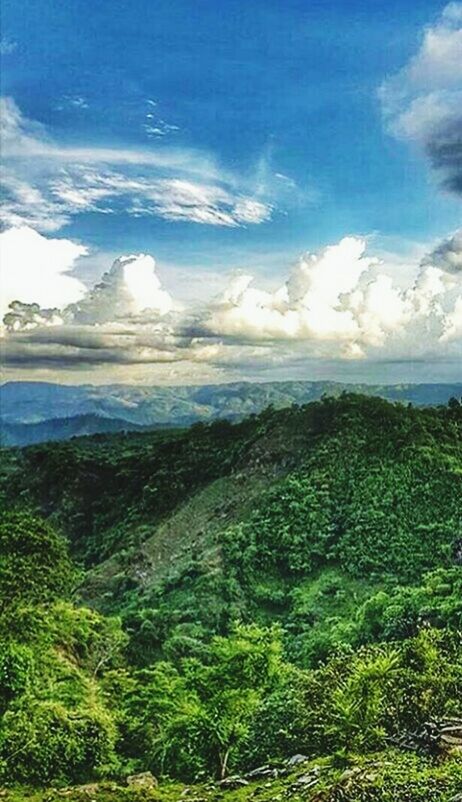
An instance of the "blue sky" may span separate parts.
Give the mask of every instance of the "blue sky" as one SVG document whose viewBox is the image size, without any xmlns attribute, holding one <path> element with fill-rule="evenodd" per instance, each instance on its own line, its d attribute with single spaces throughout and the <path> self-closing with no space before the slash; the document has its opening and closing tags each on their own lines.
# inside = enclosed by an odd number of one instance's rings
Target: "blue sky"
<svg viewBox="0 0 462 802">
<path fill-rule="evenodd" d="M 23 114 L 42 123 L 62 142 L 138 147 L 193 147 L 213 154 L 221 166 L 251 178 L 263 159 L 269 171 L 284 174 L 298 185 L 299 193 L 283 192 L 271 224 L 235 230 L 169 223 L 156 219 L 120 219 L 91 214 L 75 220 L 66 231 L 102 248 L 153 250 L 167 260 L 189 261 L 188 244 L 196 261 L 210 261 L 217 246 L 235 250 L 244 263 L 248 249 L 274 246 L 293 251 L 317 247 L 350 232 L 382 234 L 417 239 L 442 234 L 455 223 L 459 210 L 455 201 L 436 194 L 423 160 L 413 157 L 406 145 L 392 140 L 383 127 L 376 91 L 384 78 L 404 64 L 415 49 L 422 27 L 440 11 L 441 3 L 321 2 L 178 2 L 63 2 L 36 0 L 19 3 L 5 0 L 2 31 L 19 45 L 4 64 L 3 93 L 14 97 Z M 149 113 L 181 129 L 150 138 L 144 127 Z M 71 104 L 74 98 L 83 98 L 87 108 Z M 159 104 L 152 108 L 146 100 L 153 99 Z"/>
<path fill-rule="evenodd" d="M 264 285 L 286 277 L 288 267 L 303 250 L 316 251 L 347 236 L 365 237 L 380 254 L 392 252 L 399 279 L 406 272 L 408 260 L 453 233 L 461 222 L 459 193 L 440 190 L 441 175 L 430 168 L 416 136 L 397 136 L 385 114 L 379 88 L 401 75 L 419 52 L 426 29 L 441 25 L 442 3 L 427 1 L 311 2 L 307 0 L 225 0 L 220 3 L 203 0 L 115 1 L 3 0 L 2 95 L 10 99 L 9 117 L 16 142 L 10 160 L 14 177 L 11 182 L 23 181 L 20 201 L 16 196 L 7 224 L 16 227 L 23 221 L 44 236 L 65 238 L 86 247 L 88 256 L 79 258 L 73 271 L 88 285 L 121 253 L 144 252 L 155 256 L 164 285 L 187 301 L 189 277 L 192 295 L 202 294 L 199 282 L 219 286 L 219 276 L 237 268 L 249 269 Z M 460 5 L 452 2 L 445 26 L 458 28 Z M 41 211 L 29 189 L 41 192 Z M 119 154 L 134 154 L 131 162 Z"/>
</svg>

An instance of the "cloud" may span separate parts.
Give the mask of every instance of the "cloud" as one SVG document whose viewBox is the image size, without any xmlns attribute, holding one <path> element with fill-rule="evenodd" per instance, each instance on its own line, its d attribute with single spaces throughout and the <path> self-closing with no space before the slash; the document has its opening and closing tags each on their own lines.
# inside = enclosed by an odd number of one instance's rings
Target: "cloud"
<svg viewBox="0 0 462 802">
<path fill-rule="evenodd" d="M 101 366 L 115 364 L 124 365 L 153 364 L 180 361 L 182 356 L 180 347 L 168 347 L 168 343 L 158 342 L 154 339 L 143 339 L 130 332 L 119 332 L 110 328 L 93 331 L 83 327 L 64 327 L 60 329 L 51 328 L 47 329 L 39 328 L 32 333 L 26 332 L 21 335 L 11 336 L 7 339 L 4 348 L 5 365 L 26 365 L 37 368 L 53 364 L 58 367 Z"/>
<path fill-rule="evenodd" d="M 425 30 L 419 49 L 407 65 L 396 75 L 387 80 L 380 89 L 383 112 L 392 132 L 396 135 L 414 141 L 424 150 L 443 187 L 456 195 L 462 195 L 462 3 L 455 2 L 446 6 L 437 22 Z"/>
<path fill-rule="evenodd" d="M 445 188 L 457 195 L 462 196 L 462 115 L 452 117 L 448 116 L 444 118 L 439 126 L 435 126 L 434 130 L 427 140 L 427 150 L 433 167 L 437 169 L 443 177 L 442 183 Z M 459 100 L 462 108 L 462 91 L 459 95 Z"/>
<path fill-rule="evenodd" d="M 462 340 L 462 297 L 458 297 L 453 310 L 447 317 L 445 323 L 445 330 L 442 339 L 447 342 Z"/>
<path fill-rule="evenodd" d="M 49 239 L 29 228 L 24 228 L 10 229 L 0 234 L 0 250 L 2 257 L 2 310 L 5 325 L 12 330 L 45 325 L 70 324 L 96 326 L 107 323 L 148 323 L 162 319 L 172 313 L 178 313 L 181 307 L 162 286 L 156 271 L 154 258 L 145 254 L 118 257 L 96 285 L 88 289 L 77 279 L 67 274 L 78 257 L 87 254 L 87 248 L 65 239 Z"/>
<path fill-rule="evenodd" d="M 58 111 L 72 110 L 81 111 L 85 111 L 90 108 L 90 104 L 85 96 L 79 95 L 70 95 L 66 94 L 61 97 L 54 107 Z M 12 100 L 8 99 L 4 98 L 4 100 Z"/>
<path fill-rule="evenodd" d="M 200 353 L 201 344 L 182 334 L 177 321 L 181 308 L 163 288 L 156 273 L 154 259 L 146 254 L 132 255 L 118 258 L 95 286 L 88 290 L 82 285 L 74 286 L 72 277 L 61 275 L 85 249 L 66 240 L 48 240 L 37 232 L 22 228 L 5 232 L 1 235 L 1 248 L 7 270 L 21 266 L 21 275 L 16 274 L 16 285 L 8 291 L 3 300 L 3 323 L 6 330 L 3 346 L 3 356 L 6 365 L 26 365 L 36 368 L 46 365 L 71 366 L 115 364 L 126 365 L 151 364 L 181 361 L 187 348 L 188 359 L 195 361 Z M 5 306 L 13 295 L 14 300 Z M 51 300 L 56 306 L 50 309 Z"/>
<path fill-rule="evenodd" d="M 64 147 L 51 140 L 44 127 L 25 118 L 11 98 L 2 98 L 0 107 L 3 151 L 6 174 L 1 218 L 6 226 L 30 225 L 42 231 L 57 231 L 74 216 L 86 212 L 103 214 L 124 213 L 134 216 L 155 216 L 171 221 L 184 221 L 198 224 L 231 227 L 260 224 L 270 219 L 273 207 L 266 197 L 257 198 L 249 183 L 238 176 L 221 170 L 209 155 L 188 149 L 175 148 L 150 148 L 145 150 L 99 147 Z M 85 108 L 86 101 L 79 97 L 68 100 L 79 108 Z"/>
<path fill-rule="evenodd" d="M 154 138 L 165 137 L 171 134 L 174 134 L 180 131 L 180 127 L 175 124 L 168 123 L 160 117 L 158 110 L 159 102 L 147 98 L 146 103 L 148 110 L 145 116 L 146 121 L 143 125 L 143 130 L 149 138 Z"/>
<path fill-rule="evenodd" d="M 46 198 L 38 187 L 30 184 L 28 180 L 17 175 L 6 167 L 2 172 L 2 183 L 1 192 L 2 206 L 0 210 L 0 220 L 4 227 L 13 228 L 24 226 L 30 227 L 45 232 L 52 232 L 58 230 L 68 223 L 70 219 L 70 215 L 63 204 L 59 204 L 53 198 Z"/>
<path fill-rule="evenodd" d="M 63 99 L 64 103 L 71 107 L 76 109 L 85 110 L 89 108 L 89 104 L 86 98 L 82 96 L 78 95 L 66 95 Z"/>
<path fill-rule="evenodd" d="M 375 259 L 365 256 L 365 242 L 354 238 L 345 238 L 337 245 L 327 247 L 318 254 L 304 254 L 292 270 L 287 282 L 273 293 L 251 287 L 253 278 L 246 274 L 235 278 L 222 296 L 212 306 L 209 317 L 204 322 L 205 328 L 215 334 L 259 340 L 264 339 L 322 340 L 348 342 L 357 335 L 358 325 L 350 309 L 341 303 L 341 296 L 356 289 L 361 274 L 368 271 L 376 263 Z"/>
<path fill-rule="evenodd" d="M 38 328 L 37 327 L 62 325 L 64 321 L 58 309 L 42 309 L 38 303 L 25 303 L 17 300 L 11 302 L 8 307 L 8 311 L 4 315 L 3 322 L 6 328 L 9 332 L 22 331 Z"/>
<path fill-rule="evenodd" d="M 46 246 L 57 262 L 45 280 L 46 291 L 32 299 L 32 290 L 38 290 L 37 261 L 22 262 L 28 265 L 14 299 L 5 317 L 4 358 L 9 368 L 39 371 L 101 370 L 112 378 L 123 366 L 129 379 L 145 366 L 163 376 L 180 365 L 186 381 L 196 375 L 226 378 L 277 370 L 301 370 L 302 365 L 323 365 L 329 360 L 376 363 L 380 362 L 409 364 L 424 360 L 442 364 L 462 358 L 462 272 L 460 268 L 460 231 L 444 239 L 415 264 L 413 276 L 406 286 L 395 284 L 396 262 L 385 263 L 368 254 L 365 240 L 350 236 L 315 253 L 304 253 L 292 267 L 285 282 L 272 290 L 257 287 L 251 274 L 236 274 L 218 297 L 184 309 L 161 285 L 153 257 L 143 254 L 119 257 L 96 285 L 83 292 L 79 284 L 77 299 L 65 303 L 68 286 L 58 302 L 50 281 L 50 275 L 72 282 L 73 278 L 65 275 L 82 248 L 66 240 L 53 240 L 23 229 L 14 233 L 16 264 L 21 263 L 20 250 L 27 240 L 36 255 L 40 247 L 46 264 Z"/>
<path fill-rule="evenodd" d="M 219 361 L 218 357 L 221 347 L 219 343 L 204 342 L 183 335 L 180 330 L 175 328 L 174 319 L 155 322 L 148 319 L 127 321 L 123 324 L 112 323 L 82 325 L 67 319 L 62 325 L 52 326 L 40 324 L 34 329 L 10 330 L 3 342 L 3 358 L 6 366 L 27 367 L 30 371 L 52 366 L 58 370 L 68 368 L 80 369 L 84 368 L 105 369 L 114 365 L 124 365 L 128 368 L 141 365 L 154 366 L 186 362 L 191 365 L 198 363 L 213 363 Z"/>
<path fill-rule="evenodd" d="M 180 130 L 178 126 L 166 123 L 164 120 L 159 120 L 154 123 L 144 123 L 143 128 L 148 137 L 162 137 L 166 136 L 170 133 L 176 132 Z M 148 118 L 152 118 L 154 115 L 147 115 Z"/>
<path fill-rule="evenodd" d="M 109 271 L 104 274 L 100 282 L 84 296 L 82 300 L 66 309 L 66 318 L 71 317 L 77 323 L 97 324 L 149 314 L 161 317 L 172 311 L 175 305 L 169 293 L 161 289 L 160 281 L 155 272 L 155 261 L 150 255 L 141 254 L 122 257 L 116 260 Z"/>
<path fill-rule="evenodd" d="M 248 224 L 257 224 L 269 219 L 271 215 L 271 206 L 236 194 L 218 185 L 195 182 L 191 180 L 172 178 L 148 179 L 133 177 L 112 171 L 98 172 L 87 169 L 75 170 L 70 174 L 65 174 L 50 184 L 50 189 L 56 201 L 68 214 L 89 211 L 111 213 L 116 210 L 115 204 L 122 199 L 126 204 L 126 210 L 133 216 L 153 215 L 172 221 L 186 221 L 212 225 L 231 227 Z"/>
<path fill-rule="evenodd" d="M 404 289 L 395 285 L 386 267 L 367 255 L 365 240 L 348 237 L 316 254 L 308 253 L 302 256 L 292 270 L 287 281 L 272 293 L 252 286 L 253 278 L 249 275 L 240 275 L 234 278 L 222 295 L 211 304 L 200 324 L 203 333 L 241 343 L 269 342 L 278 345 L 288 342 L 303 348 L 306 355 L 328 358 L 386 358 L 402 356 L 410 360 L 422 354 L 444 353 L 443 343 L 457 340 L 459 300 L 462 292 L 462 283 L 440 268 L 443 243 L 418 266 L 413 284 Z"/>
<path fill-rule="evenodd" d="M 220 172 L 213 159 L 208 155 L 196 150 L 176 148 L 149 149 L 72 146 L 61 146 L 51 138 L 44 126 L 24 116 L 12 97 L 0 97 L 0 119 L 3 151 L 4 157 L 10 159 L 27 157 L 54 162 L 60 165 L 80 163 L 84 165 L 104 164 L 146 166 L 168 171 L 183 171 L 202 179 L 219 179 Z"/>
<path fill-rule="evenodd" d="M 24 304 L 37 304 L 41 307 L 49 307 L 61 308 L 80 299 L 85 293 L 85 286 L 76 278 L 69 274 L 78 258 L 88 252 L 85 247 L 67 239 L 50 239 L 27 227 L 9 229 L 0 234 L 0 253 L 1 257 L 0 276 L 0 309 L 2 318 L 11 302 L 18 301 Z"/>
<path fill-rule="evenodd" d="M 5 36 L 0 38 L 0 56 L 7 56 L 11 54 L 16 50 L 17 46 L 17 42 Z"/>
<path fill-rule="evenodd" d="M 430 264 L 435 266 L 446 272 L 462 275 L 462 229 L 460 229 L 454 234 L 440 242 L 435 247 L 422 261 L 423 266 Z"/>
</svg>

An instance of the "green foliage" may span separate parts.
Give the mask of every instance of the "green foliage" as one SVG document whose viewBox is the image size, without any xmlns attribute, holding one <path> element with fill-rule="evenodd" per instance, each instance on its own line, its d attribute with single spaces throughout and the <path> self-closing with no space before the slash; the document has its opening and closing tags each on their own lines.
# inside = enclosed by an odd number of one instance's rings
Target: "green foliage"
<svg viewBox="0 0 462 802">
<path fill-rule="evenodd" d="M 223 537 L 229 562 L 239 563 L 238 569 L 244 581 L 249 582 L 255 570 L 279 570 L 283 575 L 309 573 L 327 563 L 340 564 L 353 575 L 374 577 L 395 576 L 407 581 L 416 579 L 428 568 L 447 561 L 449 548 L 459 533 L 462 490 L 461 476 L 437 459 L 411 451 L 399 461 L 361 452 L 355 442 L 340 452 L 337 441 L 326 443 L 311 456 L 307 465 L 286 477 L 267 492 L 249 519 L 232 527 Z"/>
<path fill-rule="evenodd" d="M 75 608 L 68 602 L 58 601 L 51 604 L 17 606 L 0 617 L 0 779 L 44 783 L 56 780 L 77 782 L 112 771 L 119 765 L 115 752 L 116 730 L 113 714 L 106 703 L 99 683 L 105 672 L 121 664 L 126 637 L 116 619 L 103 618 L 96 612 L 83 608 Z"/>
<path fill-rule="evenodd" d="M 330 701 L 330 716 L 332 721 L 329 730 L 338 745 L 348 751 L 365 752 L 382 746 L 386 732 L 382 724 L 384 713 L 390 700 L 390 690 L 398 670 L 400 656 L 397 651 L 389 651 L 362 657 L 354 662 L 348 675 L 340 679 Z"/>
<path fill-rule="evenodd" d="M 393 785 L 411 801 L 446 800 L 460 774 L 456 759 L 439 768 L 387 749 L 391 737 L 420 728 L 427 719 L 462 715 L 462 567 L 460 563 L 462 496 L 462 423 L 460 405 L 424 410 L 394 406 L 377 399 L 347 396 L 297 408 L 267 411 L 240 424 L 219 422 L 182 431 L 139 434 L 39 446 L 1 456 L 0 490 L 10 508 L 0 527 L 0 775 L 3 781 L 39 784 L 85 782 L 147 770 L 185 780 L 216 777 L 302 752 L 330 767 L 320 800 L 392 802 Z M 79 591 L 69 598 L 77 574 L 67 554 L 67 541 L 74 557 L 87 565 Z M 383 764 L 362 773 L 361 765 L 379 749 L 385 756 Z M 358 763 L 358 773 L 343 779 L 338 763 Z"/>
<path fill-rule="evenodd" d="M 101 709 L 87 704 L 84 708 L 70 711 L 57 702 L 36 700 L 26 697 L 19 706 L 5 713 L 2 720 L 0 732 L 0 776 L 3 780 L 45 783 L 55 780 L 78 782 L 87 777 L 89 773 L 107 770 L 115 760 L 113 748 L 115 737 L 114 727 L 109 715 Z"/>
<path fill-rule="evenodd" d="M 456 567 L 449 569 L 438 569 L 426 575 L 421 585 L 408 587 L 398 586 L 387 592 L 381 591 L 371 596 L 360 609 L 358 616 L 358 636 L 363 640 L 388 640 L 413 636 L 423 627 L 429 626 L 441 628 L 448 627 L 457 630 L 462 630 L 462 567 Z"/>
<path fill-rule="evenodd" d="M 55 519 L 67 532 L 75 553 L 89 565 L 111 555 L 116 550 L 137 543 L 126 533 L 138 523 L 149 521 L 151 526 L 173 510 L 187 496 L 217 477 L 227 475 L 254 437 L 252 421 L 233 426 L 219 421 L 208 426 L 199 424 L 184 432 L 155 432 L 151 434 L 128 436 L 116 439 L 113 447 L 100 436 L 91 442 L 79 441 L 35 446 L 24 450 L 18 458 L 17 472 L 8 467 L 8 493 L 13 503 L 20 493 L 24 495 L 43 512 L 53 512 Z"/>
<path fill-rule="evenodd" d="M 0 660 L 0 712 L 3 713 L 14 699 L 27 691 L 31 683 L 34 669 L 34 659 L 32 650 L 27 646 L 21 643 L 3 641 L 1 645 Z"/>
<path fill-rule="evenodd" d="M 73 573 L 64 538 L 58 535 L 48 523 L 24 512 L 11 512 L 3 515 L 0 525 L 0 610 L 4 610 L 9 605 L 14 605 L 25 599 L 29 601 L 47 601 L 65 594 L 69 591 L 73 577 Z"/>
<path fill-rule="evenodd" d="M 389 737 L 421 727 L 427 720 L 460 715 L 460 701 L 462 697 L 462 640 L 458 634 L 445 634 L 432 630 L 424 630 L 416 638 L 394 644 L 375 644 L 355 650 L 345 649 L 332 654 L 324 665 L 308 671 L 284 666 L 279 682 L 266 697 L 254 717 L 248 738 L 241 748 L 242 761 L 248 766 L 263 763 L 272 758 L 300 751 L 308 755 L 363 753 L 385 748 Z"/>
<path fill-rule="evenodd" d="M 236 552 L 243 555 L 242 570 L 247 577 L 257 570 L 266 570 L 273 567 L 276 561 L 282 573 L 310 572 L 326 558 L 334 537 L 335 527 L 332 509 L 332 503 L 324 473 L 307 475 L 291 474 L 274 488 L 267 492 L 249 521 L 238 525 L 225 534 L 230 558 L 236 560 Z"/>
<path fill-rule="evenodd" d="M 199 772 L 213 772 L 224 777 L 233 755 L 248 733 L 253 716 L 265 693 L 277 679 L 281 661 L 279 633 L 275 630 L 262 630 L 255 626 L 237 628 L 229 638 L 214 637 L 201 658 L 182 658 L 176 668 L 170 663 L 161 662 L 132 676 L 120 671 L 107 677 L 106 686 L 112 698 L 118 700 L 121 707 L 122 749 L 139 767 L 140 755 L 144 756 L 147 765 L 151 770 L 191 779 Z"/>
<path fill-rule="evenodd" d="M 399 802 L 451 802 L 455 801 L 462 785 L 462 762 L 456 759 L 439 765 L 418 756 L 391 751 L 387 753 L 380 753 L 366 760 L 359 760 L 334 780 L 323 798 L 328 802 Z"/>
</svg>

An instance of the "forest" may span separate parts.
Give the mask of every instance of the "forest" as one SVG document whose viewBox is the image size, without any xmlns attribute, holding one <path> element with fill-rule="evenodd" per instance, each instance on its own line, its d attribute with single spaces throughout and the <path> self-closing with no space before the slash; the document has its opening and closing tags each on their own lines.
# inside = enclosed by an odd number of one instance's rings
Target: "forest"
<svg viewBox="0 0 462 802">
<path fill-rule="evenodd" d="M 353 393 L 280 409 L 270 407 L 237 423 L 220 420 L 184 428 L 102 434 L 0 451 L 0 798 L 12 802 L 80 802 L 281 801 L 334 802 L 458 802 L 462 799 L 462 404 L 454 397 L 445 406 L 417 407 Z"/>
</svg>

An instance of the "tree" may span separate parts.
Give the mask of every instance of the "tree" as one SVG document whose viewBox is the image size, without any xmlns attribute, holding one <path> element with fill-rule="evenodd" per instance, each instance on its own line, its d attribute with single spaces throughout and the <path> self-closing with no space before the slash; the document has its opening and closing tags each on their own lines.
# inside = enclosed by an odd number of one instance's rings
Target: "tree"
<svg viewBox="0 0 462 802">
<path fill-rule="evenodd" d="M 332 695 L 330 716 L 332 722 L 329 729 L 339 744 L 346 749 L 356 749 L 363 751 L 379 747 L 382 743 L 385 733 L 383 726 L 383 716 L 388 696 L 390 683 L 399 668 L 400 655 L 396 650 L 383 651 L 370 655 L 356 658 L 351 672 L 340 680 Z"/>
<path fill-rule="evenodd" d="M 201 663 L 197 660 L 186 660 L 184 667 L 188 685 L 195 690 L 199 699 L 201 711 L 200 719 L 203 729 L 204 740 L 221 779 L 227 775 L 231 754 L 247 735 L 251 721 L 265 693 L 271 685 L 281 664 L 280 634 L 277 628 L 264 629 L 254 626 L 237 626 L 229 638 L 215 637 L 210 646 L 207 663 Z"/>
<path fill-rule="evenodd" d="M 3 516 L 0 528 L 0 613 L 9 606 L 24 600 L 29 603 L 49 601 L 67 594 L 72 584 L 73 573 L 64 538 L 57 534 L 48 523 L 24 512 L 11 512 Z"/>
<path fill-rule="evenodd" d="M 108 683 L 114 682 L 114 696 L 120 701 L 122 695 L 124 742 L 129 756 L 144 755 L 152 771 L 180 776 L 187 780 L 193 779 L 199 772 L 213 772 L 222 778 L 227 774 L 233 754 L 246 737 L 256 711 L 278 675 L 281 664 L 280 632 L 275 628 L 265 630 L 254 625 L 236 627 L 229 638 L 214 637 L 202 658 L 184 658 L 176 669 L 171 663 L 157 663 L 152 668 L 138 672 L 130 682 L 120 674 L 120 680 L 108 678 Z"/>
</svg>

